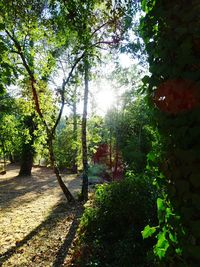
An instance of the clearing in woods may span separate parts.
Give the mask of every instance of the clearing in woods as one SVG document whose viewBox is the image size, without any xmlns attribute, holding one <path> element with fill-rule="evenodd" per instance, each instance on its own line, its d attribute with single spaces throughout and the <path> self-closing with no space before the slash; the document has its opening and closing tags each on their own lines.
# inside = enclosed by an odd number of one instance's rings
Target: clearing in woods
<svg viewBox="0 0 200 267">
<path fill-rule="evenodd" d="M 52 170 L 45 167 L 33 167 L 32 177 L 17 177 L 19 170 L 19 166 L 13 165 L 8 165 L 6 174 L 0 176 L 0 266 L 13 266 L 17 267 L 28 266 L 47 267 L 52 266 L 56 267 L 61 266 L 69 266 L 70 256 L 70 251 L 82 211 L 82 207 L 80 203 L 71 205 L 67 203 L 59 186 Z M 69 189 L 75 196 L 81 190 L 81 180 L 74 175 L 64 175 L 64 180 Z"/>
</svg>

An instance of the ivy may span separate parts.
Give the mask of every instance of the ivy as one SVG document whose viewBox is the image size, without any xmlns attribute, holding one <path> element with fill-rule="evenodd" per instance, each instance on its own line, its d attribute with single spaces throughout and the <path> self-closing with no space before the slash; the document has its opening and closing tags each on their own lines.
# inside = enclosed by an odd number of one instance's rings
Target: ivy
<svg viewBox="0 0 200 267">
<path fill-rule="evenodd" d="M 177 1 L 157 0 L 141 0 L 143 10 L 145 14 L 140 23 L 140 33 L 145 43 L 151 75 L 143 77 L 144 86 L 154 115 L 154 125 L 158 130 L 160 137 L 160 144 L 156 146 L 148 156 L 148 161 L 147 172 L 155 178 L 155 183 L 162 193 L 157 202 L 159 225 L 155 227 L 147 226 L 142 233 L 144 238 L 153 235 L 157 237 L 157 243 L 154 248 L 154 252 L 165 266 L 198 266 L 200 251 L 199 252 L 200 240 L 198 230 L 200 217 L 198 207 L 200 191 L 199 175 L 200 171 L 199 156 L 200 147 L 199 132 L 200 102 L 197 106 L 183 112 L 177 111 L 173 113 L 167 112 L 163 107 L 154 105 L 154 97 L 159 87 L 167 81 L 180 80 L 184 82 L 189 80 L 196 85 L 196 101 L 199 102 L 198 95 L 200 92 L 199 82 L 200 78 L 199 69 L 200 41 L 200 35 L 198 30 L 200 26 L 200 21 L 199 17 L 200 5 L 199 1 L 192 1 L 192 2 L 176 0 Z M 160 94 L 162 94 L 165 100 L 167 96 L 165 91 L 160 89 Z M 180 103 L 181 99 L 179 98 L 176 103 Z M 192 87 L 187 90 L 192 92 Z M 187 99 L 186 94 L 183 99 Z"/>
</svg>

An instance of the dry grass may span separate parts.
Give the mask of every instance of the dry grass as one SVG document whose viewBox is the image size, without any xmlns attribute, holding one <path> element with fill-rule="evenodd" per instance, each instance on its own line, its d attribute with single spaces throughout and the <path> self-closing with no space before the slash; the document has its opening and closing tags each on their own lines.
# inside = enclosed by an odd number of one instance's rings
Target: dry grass
<svg viewBox="0 0 200 267">
<path fill-rule="evenodd" d="M 69 266 L 68 261 L 70 257 L 70 247 L 74 238 L 80 217 L 82 212 L 82 208 L 80 204 L 69 205 L 65 199 L 58 185 L 55 177 L 51 170 L 47 168 L 34 168 L 32 177 L 17 177 L 19 169 L 18 166 L 9 165 L 6 175 L 0 176 L 0 266 L 35 266 L 39 267 L 58 266 Z M 73 175 L 67 175 L 63 177 L 70 190 L 75 195 L 80 189 L 81 181 Z"/>
</svg>

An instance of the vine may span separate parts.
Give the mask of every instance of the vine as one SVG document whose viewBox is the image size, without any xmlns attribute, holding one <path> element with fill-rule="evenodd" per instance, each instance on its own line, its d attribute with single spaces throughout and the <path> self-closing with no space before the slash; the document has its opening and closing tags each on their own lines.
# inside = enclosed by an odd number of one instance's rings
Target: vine
<svg viewBox="0 0 200 267">
<path fill-rule="evenodd" d="M 200 3 L 196 0 L 192 1 L 180 0 L 171 1 L 165 0 L 142 0 L 142 7 L 145 15 L 141 20 L 141 34 L 145 44 L 148 57 L 151 75 L 145 76 L 143 80 L 146 85 L 146 90 L 150 104 L 154 113 L 155 124 L 160 134 L 162 151 L 158 157 L 153 150 L 149 157 L 149 165 L 148 167 L 156 178 L 156 183 L 159 188 L 166 188 L 162 198 L 157 199 L 159 226 L 155 227 L 147 226 L 143 232 L 143 237 L 145 238 L 154 234 L 157 238 L 157 243 L 154 248 L 154 252 L 159 258 L 164 266 L 198 266 L 200 259 L 200 210 L 199 206 L 200 200 L 200 128 L 200 74 L 199 70 L 200 66 L 199 60 L 200 52 L 200 34 L 199 30 L 200 26 Z"/>
</svg>

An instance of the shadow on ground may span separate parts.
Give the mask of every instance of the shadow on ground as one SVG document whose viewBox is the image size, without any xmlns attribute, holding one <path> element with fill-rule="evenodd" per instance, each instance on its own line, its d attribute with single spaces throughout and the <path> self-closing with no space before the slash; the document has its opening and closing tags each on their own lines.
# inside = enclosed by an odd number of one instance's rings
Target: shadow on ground
<svg viewBox="0 0 200 267">
<path fill-rule="evenodd" d="M 29 242 L 29 246 L 35 246 L 31 242 L 32 239 L 42 231 L 45 230 L 48 234 L 54 231 L 58 223 L 63 223 L 63 219 L 70 218 L 68 221 L 71 224 L 65 238 L 64 242 L 59 242 L 60 244 L 59 249 L 57 246 L 57 250 L 55 254 L 53 266 L 57 267 L 61 266 L 64 261 L 65 257 L 66 257 L 72 242 L 75 236 L 77 228 L 79 223 L 79 219 L 82 213 L 83 209 L 82 204 L 78 203 L 72 205 L 64 202 L 62 202 L 56 205 L 48 217 L 37 227 L 33 230 L 26 236 L 25 236 L 23 240 L 16 242 L 16 245 L 7 250 L 5 253 L 0 254 L 0 267 L 4 263 L 15 254 L 19 252 L 21 247 L 22 247 Z M 37 266 L 37 262 L 35 264 L 34 266 Z M 35 259 L 34 255 L 32 258 Z"/>
<path fill-rule="evenodd" d="M 30 201 L 33 201 L 34 197 L 37 198 L 38 195 L 41 195 L 48 190 L 52 190 L 57 187 L 62 195 L 62 192 L 58 185 L 58 183 L 54 173 L 51 168 L 41 167 L 33 168 L 32 176 L 23 176 L 21 177 L 16 174 L 18 174 L 19 166 L 11 164 L 7 166 L 7 173 L 5 176 L 1 175 L 0 178 L 0 207 L 5 208 L 12 204 L 13 201 L 30 193 L 32 194 Z M 69 175 L 64 178 L 67 185 L 71 191 L 79 189 L 81 186 L 81 182 L 73 175 L 74 179 L 68 180 Z M 24 203 L 29 201 L 29 199 L 23 199 Z M 22 203 L 22 199 L 20 199 L 21 204 Z"/>
</svg>

